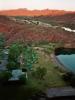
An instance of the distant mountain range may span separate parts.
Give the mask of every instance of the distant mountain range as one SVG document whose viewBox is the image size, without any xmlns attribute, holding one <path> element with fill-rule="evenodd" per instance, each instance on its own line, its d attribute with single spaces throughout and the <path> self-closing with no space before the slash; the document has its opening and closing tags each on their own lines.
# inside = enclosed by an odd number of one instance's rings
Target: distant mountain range
<svg viewBox="0 0 75 100">
<path fill-rule="evenodd" d="M 35 10 L 21 9 L 16 9 L 12 10 L 2 10 L 0 11 L 0 15 L 14 16 L 39 16 L 44 15 L 42 16 L 50 15 L 54 16 L 59 15 L 63 15 L 69 13 L 75 13 L 75 12 L 68 11 L 60 10 L 51 10 L 47 9 L 41 10 Z"/>
</svg>

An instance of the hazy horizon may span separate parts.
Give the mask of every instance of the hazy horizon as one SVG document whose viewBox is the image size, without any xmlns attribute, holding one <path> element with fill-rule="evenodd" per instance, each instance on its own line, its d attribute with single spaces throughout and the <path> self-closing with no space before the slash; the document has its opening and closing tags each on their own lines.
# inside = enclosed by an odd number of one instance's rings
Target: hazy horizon
<svg viewBox="0 0 75 100">
<path fill-rule="evenodd" d="M 38 1 L 34 0 L 10 0 L 12 1 L 8 0 L 0 0 L 0 10 L 4 10 L 15 9 L 19 9 L 26 8 L 30 10 L 35 10 L 35 9 L 39 10 L 48 9 L 61 10 L 71 11 L 75 11 L 75 0 L 70 1 L 72 0 L 36 0 Z"/>
<path fill-rule="evenodd" d="M 13 8 L 9 9 L 0 9 L 0 11 L 4 11 L 15 10 L 25 10 L 23 9 L 31 11 L 37 10 L 41 11 L 42 10 L 51 10 L 64 11 L 75 11 L 75 10 L 70 10 L 58 9 L 51 9 L 47 8 L 41 9 L 35 9 L 23 8 Z"/>
</svg>

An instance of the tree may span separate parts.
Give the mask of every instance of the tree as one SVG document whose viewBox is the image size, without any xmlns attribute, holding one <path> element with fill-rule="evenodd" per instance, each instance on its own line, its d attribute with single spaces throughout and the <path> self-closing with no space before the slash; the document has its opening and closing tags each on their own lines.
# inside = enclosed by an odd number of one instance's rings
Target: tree
<svg viewBox="0 0 75 100">
<path fill-rule="evenodd" d="M 18 59 L 22 51 L 22 49 L 23 45 L 21 43 L 17 42 L 15 43 L 14 43 L 11 45 L 9 49 L 8 60 L 7 68 L 12 69 L 19 68 L 20 66 Z"/>
<path fill-rule="evenodd" d="M 20 54 L 22 49 L 22 45 L 19 43 L 14 43 L 10 46 L 9 51 L 8 59 L 10 60 L 17 61 L 17 57 L 18 58 Z"/>
<path fill-rule="evenodd" d="M 5 45 L 5 38 L 3 34 L 1 32 L 0 35 L 0 49 L 3 49 Z"/>
<path fill-rule="evenodd" d="M 30 70 L 31 70 L 33 64 L 37 62 L 37 54 L 34 49 L 30 46 L 26 46 L 23 50 L 24 62 L 24 66 L 28 67 L 26 68 Z"/>
<path fill-rule="evenodd" d="M 0 34 L 0 61 L 3 57 L 3 51 L 5 44 L 5 38 L 3 34 L 1 32 Z"/>
</svg>

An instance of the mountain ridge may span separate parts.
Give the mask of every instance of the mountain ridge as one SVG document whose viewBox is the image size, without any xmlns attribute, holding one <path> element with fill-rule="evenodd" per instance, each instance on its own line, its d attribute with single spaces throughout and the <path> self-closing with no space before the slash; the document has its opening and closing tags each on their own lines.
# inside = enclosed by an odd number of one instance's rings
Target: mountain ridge
<svg viewBox="0 0 75 100">
<path fill-rule="evenodd" d="M 52 10 L 48 9 L 38 10 L 37 9 L 33 10 L 29 10 L 25 8 L 23 9 L 18 9 L 4 10 L 0 10 L 0 15 L 13 16 L 41 16 L 41 15 L 45 16 L 52 15 L 50 16 L 63 15 L 69 13 L 75 13 L 74 11 L 70 11 L 58 10 Z"/>
</svg>

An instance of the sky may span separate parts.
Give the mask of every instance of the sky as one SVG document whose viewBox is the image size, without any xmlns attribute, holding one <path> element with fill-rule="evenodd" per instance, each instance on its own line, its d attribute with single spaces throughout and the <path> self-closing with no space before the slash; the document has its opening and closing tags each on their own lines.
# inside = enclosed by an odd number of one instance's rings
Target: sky
<svg viewBox="0 0 75 100">
<path fill-rule="evenodd" d="M 31 10 L 36 9 L 41 9 L 39 10 L 46 9 L 55 9 L 62 10 L 75 11 L 75 0 L 0 0 L 0 10 L 16 9 L 21 8 L 27 8 Z"/>
</svg>

